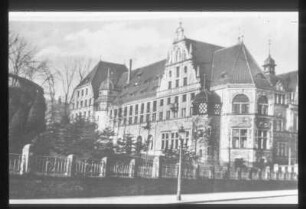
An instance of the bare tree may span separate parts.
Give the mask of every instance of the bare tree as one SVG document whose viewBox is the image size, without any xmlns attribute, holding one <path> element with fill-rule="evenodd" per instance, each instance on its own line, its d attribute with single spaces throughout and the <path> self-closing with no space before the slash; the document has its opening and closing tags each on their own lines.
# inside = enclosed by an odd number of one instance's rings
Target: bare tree
<svg viewBox="0 0 306 209">
<path fill-rule="evenodd" d="M 55 116 L 55 107 L 54 109 L 55 101 L 55 93 L 56 93 L 55 89 L 56 83 L 55 84 L 56 78 L 56 73 L 52 72 L 48 65 L 46 65 L 46 67 L 42 69 L 41 74 L 40 73 L 42 80 L 41 86 L 44 88 L 44 94 L 48 96 L 51 102 L 51 104 L 50 108 L 46 114 L 49 115 L 50 115 L 50 121 L 53 122 L 54 122 Z"/>
<path fill-rule="evenodd" d="M 92 61 L 91 59 L 79 58 L 77 59 L 75 59 L 76 65 L 76 69 L 78 73 L 78 77 L 77 81 L 78 83 L 82 81 L 89 72 L 90 68 L 91 70 L 92 65 Z"/>
<path fill-rule="evenodd" d="M 45 69 L 47 65 L 47 61 L 45 60 L 42 61 L 38 60 L 36 54 L 37 54 L 37 50 L 28 43 L 24 38 L 13 32 L 9 32 L 9 72 L 13 74 L 27 78 L 33 81 L 39 73 Z"/>
<path fill-rule="evenodd" d="M 63 65 L 56 70 L 64 95 L 64 106 L 65 104 L 64 112 L 64 116 L 65 121 L 69 121 L 69 117 L 68 113 L 69 103 L 72 93 L 73 89 L 73 84 L 75 80 L 77 65 L 78 64 L 74 61 L 76 60 L 67 60 L 62 64 Z"/>
</svg>

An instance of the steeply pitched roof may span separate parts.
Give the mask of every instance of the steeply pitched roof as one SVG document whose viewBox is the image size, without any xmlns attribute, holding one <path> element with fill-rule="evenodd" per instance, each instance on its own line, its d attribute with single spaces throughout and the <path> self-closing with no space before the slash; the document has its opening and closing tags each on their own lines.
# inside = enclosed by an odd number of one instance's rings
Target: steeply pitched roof
<svg viewBox="0 0 306 209">
<path fill-rule="evenodd" d="M 212 68 L 211 85 L 214 86 L 225 84 L 254 84 L 257 88 L 266 89 L 271 89 L 272 87 L 262 72 L 255 60 L 249 52 L 243 43 L 241 43 L 230 47 L 218 50 L 214 54 Z"/>
<path fill-rule="evenodd" d="M 201 84 L 203 84 L 203 75 L 205 72 L 207 82 L 211 76 L 212 63 L 213 59 L 213 55 L 215 51 L 223 48 L 223 47 L 212 44 L 207 43 L 194 40 L 190 39 L 186 39 L 185 38 L 188 49 L 189 49 L 191 44 L 192 49 L 192 53 L 194 64 L 200 68 L 200 74 Z M 205 85 L 209 85 L 208 83 Z"/>
<path fill-rule="evenodd" d="M 130 82 L 131 83 L 127 84 L 127 78 L 128 72 L 123 73 L 118 83 L 118 87 L 122 89 L 118 96 L 115 98 L 114 103 L 118 104 L 144 98 L 149 97 L 156 95 L 156 91 L 159 85 L 159 80 L 163 74 L 165 68 L 166 60 L 163 60 L 131 71 L 131 75 Z"/>
<path fill-rule="evenodd" d="M 298 71 L 293 71 L 291 72 L 277 75 L 278 78 L 281 79 L 282 82 L 287 91 L 295 91 L 298 86 Z"/>
<path fill-rule="evenodd" d="M 122 75 L 118 84 L 122 89 L 120 93 L 116 98 L 114 102 L 119 104 L 122 103 L 144 98 L 149 97 L 156 95 L 156 93 L 159 83 L 159 79 L 163 74 L 165 69 L 166 59 L 143 67 L 133 70 L 131 74 L 131 78 L 129 86 L 126 84 L 127 78 L 127 72 Z M 210 75 L 213 53 L 215 51 L 222 48 L 222 47 L 202 42 L 189 39 L 185 39 L 188 50 L 191 44 L 192 50 L 193 60 L 195 64 L 200 67 L 200 77 L 202 80 L 204 72 L 209 78 Z"/>
<path fill-rule="evenodd" d="M 91 83 L 94 93 L 94 98 L 97 98 L 98 96 L 100 84 L 107 78 L 107 74 L 109 68 L 110 70 L 111 75 L 110 75 L 112 83 L 114 84 L 116 89 L 116 84 L 123 73 L 127 71 L 127 69 L 125 65 L 114 63 L 107 62 L 103 61 L 99 61 L 98 63 L 88 75 L 79 83 L 77 87 L 79 87 L 86 84 Z"/>
</svg>

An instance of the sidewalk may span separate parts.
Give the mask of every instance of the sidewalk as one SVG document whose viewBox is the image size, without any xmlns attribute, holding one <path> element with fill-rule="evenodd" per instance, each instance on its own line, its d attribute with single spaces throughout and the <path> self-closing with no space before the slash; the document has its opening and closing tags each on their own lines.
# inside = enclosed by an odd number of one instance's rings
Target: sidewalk
<svg viewBox="0 0 306 209">
<path fill-rule="evenodd" d="M 287 197 L 291 196 L 291 199 L 296 197 L 296 203 L 297 205 L 298 194 L 297 190 L 275 190 L 273 191 L 266 191 L 244 192 L 233 192 L 219 193 L 197 194 L 182 194 L 182 200 L 177 202 L 175 194 L 171 195 L 157 195 L 135 196 L 106 197 L 82 198 L 74 198 L 52 199 L 13 199 L 8 202 L 11 204 L 169 204 L 186 203 L 184 204 L 194 203 L 211 204 L 224 201 L 224 203 L 231 200 L 231 202 L 236 201 L 250 199 L 248 200 L 257 199 L 254 203 L 258 203 L 258 199 L 262 199 L 261 204 L 265 204 L 264 198 L 277 198 Z"/>
</svg>

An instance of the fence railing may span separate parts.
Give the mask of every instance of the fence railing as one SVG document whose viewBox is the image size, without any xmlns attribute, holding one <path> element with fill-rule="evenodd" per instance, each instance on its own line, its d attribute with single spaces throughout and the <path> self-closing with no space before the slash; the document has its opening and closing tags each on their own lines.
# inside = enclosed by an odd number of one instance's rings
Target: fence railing
<svg viewBox="0 0 306 209">
<path fill-rule="evenodd" d="M 130 177 L 130 166 L 129 162 L 121 160 L 119 161 L 113 161 L 109 166 L 109 176 L 117 177 L 128 178 Z"/>
<path fill-rule="evenodd" d="M 101 162 L 98 162 L 86 160 L 82 159 L 84 160 L 77 160 L 75 161 L 75 165 L 74 170 L 75 168 L 74 175 L 79 176 L 97 177 L 99 177 L 101 172 L 101 166 L 102 166 Z"/>
<path fill-rule="evenodd" d="M 68 171 L 69 165 L 69 163 L 66 157 L 60 157 L 42 156 L 31 156 L 30 161 L 30 168 L 32 173 L 39 175 L 58 176 L 66 176 Z"/>
<path fill-rule="evenodd" d="M 138 158 L 120 156 L 106 157 L 100 160 L 77 159 L 72 155 L 66 156 L 41 156 L 28 153 L 18 154 L 13 153 L 9 155 L 9 172 L 13 175 L 21 175 L 27 173 L 38 175 L 66 177 L 72 176 L 95 177 L 109 177 L 132 178 L 136 177 L 145 178 L 155 178 L 176 179 L 178 176 L 178 162 L 172 161 L 160 160 L 160 157 L 150 158 L 136 157 Z M 231 168 L 229 171 L 227 167 L 206 165 L 205 163 L 193 163 L 183 162 L 182 167 L 182 179 L 222 179 L 245 180 L 266 180 L 289 181 L 296 181 L 298 178 L 298 174 L 289 170 L 273 170 L 267 169 L 259 170 L 247 168 L 245 169 L 237 169 Z"/>
<path fill-rule="evenodd" d="M 12 174 L 20 174 L 21 168 L 21 166 L 22 154 L 18 154 L 12 153 L 13 154 L 9 154 L 9 173 Z"/>
</svg>

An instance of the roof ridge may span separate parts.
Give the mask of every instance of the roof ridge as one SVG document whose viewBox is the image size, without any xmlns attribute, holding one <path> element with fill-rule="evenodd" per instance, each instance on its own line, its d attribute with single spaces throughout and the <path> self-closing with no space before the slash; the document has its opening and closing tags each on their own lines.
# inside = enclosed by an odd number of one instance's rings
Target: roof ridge
<svg viewBox="0 0 306 209">
<path fill-rule="evenodd" d="M 241 50 L 241 48 L 238 52 L 238 56 L 237 56 L 233 65 L 231 71 L 230 75 L 233 75 L 233 72 L 236 65 L 240 56 Z M 234 46 L 239 46 L 241 45 L 237 45 L 237 44 Z"/>
<path fill-rule="evenodd" d="M 225 47 L 218 45 L 211 43 L 206 42 L 193 39 L 187 38 L 185 39 L 187 40 L 197 42 L 211 45 L 223 48 Z"/>
<path fill-rule="evenodd" d="M 121 64 L 113 62 L 105 61 L 101 60 L 97 63 L 100 64 L 101 63 L 112 64 L 116 65 L 127 66 L 125 64 Z"/>
<path fill-rule="evenodd" d="M 133 69 L 136 70 L 137 70 L 151 66 L 156 64 L 159 63 L 166 61 L 168 59 L 162 59 L 164 60 L 157 61 L 153 63 L 140 67 Z"/>
<path fill-rule="evenodd" d="M 246 60 L 247 66 L 249 70 L 250 75 L 253 83 L 255 84 L 253 85 L 256 85 L 254 80 L 253 75 L 251 71 L 251 70 L 248 59 L 246 55 L 245 48 L 244 50 L 245 46 L 242 42 L 241 46 L 242 44 L 242 50 L 244 54 Z"/>
</svg>

